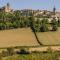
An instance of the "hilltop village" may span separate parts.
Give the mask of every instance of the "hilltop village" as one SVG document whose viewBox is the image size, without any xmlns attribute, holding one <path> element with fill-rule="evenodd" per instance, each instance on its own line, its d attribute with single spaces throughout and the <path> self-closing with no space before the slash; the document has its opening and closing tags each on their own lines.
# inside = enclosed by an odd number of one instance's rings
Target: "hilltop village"
<svg viewBox="0 0 60 60">
<path fill-rule="evenodd" d="M 32 28 L 32 26 L 33 26 L 34 29 L 34 31 L 35 29 L 39 29 L 40 32 L 41 25 L 44 25 L 44 23 L 42 21 L 45 21 L 45 24 L 47 24 L 47 23 L 50 24 L 49 29 L 51 27 L 51 25 L 53 25 L 53 23 L 55 23 L 54 27 L 51 28 L 50 31 L 52 28 L 56 28 L 56 23 L 55 22 L 57 22 L 60 27 L 60 12 L 57 12 L 55 6 L 53 7 L 52 11 L 48 11 L 48 10 L 32 10 L 32 9 L 15 10 L 11 8 L 10 4 L 8 3 L 6 5 L 0 8 L 0 22 L 1 24 L 0 25 L 1 26 L 0 29 L 18 28 L 18 27 L 26 27 L 26 26 L 29 27 L 30 26 Z M 35 24 L 33 23 L 34 20 Z M 39 21 L 39 23 L 37 23 Z M 43 24 L 41 24 L 42 22 Z M 54 21 L 56 21 L 54 22 Z M 4 22 L 2 23 L 2 22 Z M 33 25 L 31 26 L 31 25 Z M 2 27 L 4 27 L 2 28 Z M 53 21 L 53 22 L 52 21 Z M 32 22 L 32 23 L 31 23 Z M 37 30 L 36 30 L 37 31 Z"/>
<path fill-rule="evenodd" d="M 55 22 L 57 22 L 60 27 L 60 12 L 57 12 L 56 9 L 54 6 L 53 8 L 52 11 L 48 11 L 48 10 L 32 10 L 32 9 L 15 10 L 11 8 L 10 4 L 8 3 L 6 5 L 0 8 L 0 29 L 20 28 L 19 27 L 31 27 L 34 31 L 40 31 L 42 28 L 44 32 L 44 29 L 47 31 L 47 30 L 51 30 L 55 28 L 55 31 L 57 29 L 57 24 Z M 50 24 L 51 25 L 46 28 L 46 24 L 48 24 L 49 25 Z M 52 27 L 52 26 L 54 26 Z M 48 28 L 50 28 L 48 29 Z M 55 23 L 55 24 L 54 23 Z M 45 25 L 44 24 L 45 24 Z M 44 26 L 43 26 L 44 25 Z M 43 28 L 42 27 L 43 27 Z M 44 27 L 45 27 L 45 28 Z M 41 28 L 41 29 L 40 29 Z"/>
<path fill-rule="evenodd" d="M 39 10 L 26 9 L 20 10 L 16 10 L 14 11 L 11 7 L 9 3 L 6 4 L 6 5 L 0 8 L 0 12 L 3 12 L 1 11 L 8 13 L 15 13 L 13 12 L 18 11 L 22 14 L 21 15 L 25 16 L 29 16 L 28 17 L 32 15 L 36 18 L 42 18 L 42 16 L 48 18 L 49 18 L 50 21 L 54 16 L 54 8 L 55 10 L 56 11 L 56 9 L 57 8 L 53 7 L 52 11 L 45 10 L 41 10 L 37 9 Z M 56 12 L 55 11 L 55 17 L 56 19 L 60 18 L 60 12 Z"/>
<path fill-rule="evenodd" d="M 39 10 L 39 9 L 37 10 L 29 9 L 15 10 L 11 7 L 9 3 L 8 2 L 5 6 L 1 7 L 0 8 L 0 60 L 60 60 L 60 12 L 56 11 L 56 8 L 55 5 L 51 11 L 45 10 Z"/>
</svg>

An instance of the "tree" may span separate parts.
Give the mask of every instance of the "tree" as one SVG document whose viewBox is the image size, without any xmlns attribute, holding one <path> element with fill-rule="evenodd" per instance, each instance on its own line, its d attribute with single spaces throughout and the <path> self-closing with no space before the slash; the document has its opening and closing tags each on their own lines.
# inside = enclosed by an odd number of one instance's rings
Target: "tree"
<svg viewBox="0 0 60 60">
<path fill-rule="evenodd" d="M 58 27 L 60 27 L 60 20 L 59 17 L 57 23 Z"/>
<path fill-rule="evenodd" d="M 0 54 L 0 60 L 4 60 L 1 58 L 3 58 L 1 52 Z"/>
<path fill-rule="evenodd" d="M 13 18 L 15 18 L 14 14 L 8 13 L 6 13 L 6 21 L 9 22 L 10 22 L 17 20 Z"/>
<path fill-rule="evenodd" d="M 6 28 L 7 29 L 9 29 L 13 27 L 13 24 L 10 22 L 5 22 Z"/>
<path fill-rule="evenodd" d="M 41 30 L 41 32 L 45 32 L 49 30 L 45 20 L 44 18 L 41 22 L 40 32 Z"/>
<path fill-rule="evenodd" d="M 25 17 L 24 19 L 24 23 L 25 27 L 29 27 L 29 21 L 28 17 Z"/>
<path fill-rule="evenodd" d="M 6 29 L 9 29 L 9 22 L 6 22 Z"/>
<path fill-rule="evenodd" d="M 25 27 L 25 25 L 24 20 L 20 20 L 20 26 L 21 28 Z"/>
<path fill-rule="evenodd" d="M 35 25 L 35 21 L 34 16 L 33 16 L 29 17 L 30 24 L 29 22 L 31 28 L 33 32 L 35 32 L 34 25 Z"/>
<path fill-rule="evenodd" d="M 21 14 L 22 13 L 18 10 L 14 11 L 14 14 L 17 20 L 20 20 Z"/>
<path fill-rule="evenodd" d="M 12 47 L 8 47 L 10 48 L 7 48 L 8 55 L 10 55 L 10 56 L 14 54 L 15 52 L 14 53 L 14 48 Z"/>
<path fill-rule="evenodd" d="M 35 32 L 39 32 L 40 30 L 40 20 L 38 18 L 37 21 L 36 20 L 34 26 Z"/>
<path fill-rule="evenodd" d="M 0 23 L 0 30 L 6 29 L 5 28 L 5 24 L 4 23 Z"/>
<path fill-rule="evenodd" d="M 18 28 L 18 26 L 16 22 L 13 22 L 13 26 L 14 28 Z"/>
<path fill-rule="evenodd" d="M 0 18 L 2 21 L 2 22 L 6 21 L 6 13 L 4 12 L 0 12 Z"/>
<path fill-rule="evenodd" d="M 57 31 L 58 27 L 57 29 L 57 23 L 55 18 L 53 18 L 52 23 L 52 31 Z"/>
</svg>

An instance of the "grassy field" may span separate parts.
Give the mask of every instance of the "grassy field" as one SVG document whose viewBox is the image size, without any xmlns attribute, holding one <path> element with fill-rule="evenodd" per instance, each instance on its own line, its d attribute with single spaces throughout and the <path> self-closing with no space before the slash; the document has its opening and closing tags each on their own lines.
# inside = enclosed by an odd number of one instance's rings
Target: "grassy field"
<svg viewBox="0 0 60 60">
<path fill-rule="evenodd" d="M 40 42 L 44 45 L 60 45 L 60 29 L 59 27 L 58 31 L 54 32 L 41 32 L 39 33 L 38 31 L 37 35 L 39 39 Z"/>
<path fill-rule="evenodd" d="M 0 48 L 9 47 L 23 46 L 39 46 L 39 45 L 34 34 L 30 28 L 20 28 L 22 29 L 18 28 L 20 29 L 15 29 L 5 30 L 1 30 L 0 33 Z M 60 37 L 59 39 L 60 35 L 60 29 L 59 27 L 58 31 L 54 32 L 40 32 L 36 33 L 40 42 L 44 45 L 60 45 Z"/>
<path fill-rule="evenodd" d="M 3 60 L 57 60 L 57 54 L 49 53 L 33 53 L 31 54 L 24 54 L 16 55 L 8 57 L 3 58 Z"/>
<path fill-rule="evenodd" d="M 4 30 L 0 31 L 0 48 L 3 47 L 9 47 L 22 46 L 35 46 L 39 45 L 37 42 L 35 37 L 31 29 L 29 28 L 22 28 L 20 29 L 21 28 L 17 29 L 7 30 Z"/>
</svg>

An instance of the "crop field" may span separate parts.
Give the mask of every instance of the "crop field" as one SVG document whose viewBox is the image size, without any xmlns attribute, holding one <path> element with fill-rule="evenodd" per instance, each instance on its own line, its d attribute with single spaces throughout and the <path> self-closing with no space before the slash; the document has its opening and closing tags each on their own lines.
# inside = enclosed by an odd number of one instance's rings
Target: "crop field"
<svg viewBox="0 0 60 60">
<path fill-rule="evenodd" d="M 54 32 L 42 32 L 38 33 L 40 32 L 36 33 L 40 42 L 44 45 L 60 45 L 60 29 L 59 27 L 58 31 Z"/>
<path fill-rule="evenodd" d="M 9 47 L 22 46 L 35 46 L 39 45 L 37 42 L 35 37 L 33 33 L 30 28 L 22 28 L 20 29 L 21 28 L 17 29 L 5 30 L 0 31 L 0 47 Z"/>
</svg>

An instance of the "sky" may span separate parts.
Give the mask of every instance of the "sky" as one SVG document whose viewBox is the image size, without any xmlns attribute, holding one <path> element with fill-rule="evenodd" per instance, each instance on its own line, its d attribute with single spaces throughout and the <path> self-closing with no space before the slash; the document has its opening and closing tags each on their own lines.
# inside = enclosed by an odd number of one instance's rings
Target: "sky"
<svg viewBox="0 0 60 60">
<path fill-rule="evenodd" d="M 13 7 L 14 10 L 19 9 L 34 9 L 47 10 L 52 10 L 55 4 L 55 6 L 57 11 L 60 11 L 60 0 L 0 0 L 0 7 L 4 6 L 8 3 L 10 3 L 12 9 Z"/>
</svg>

